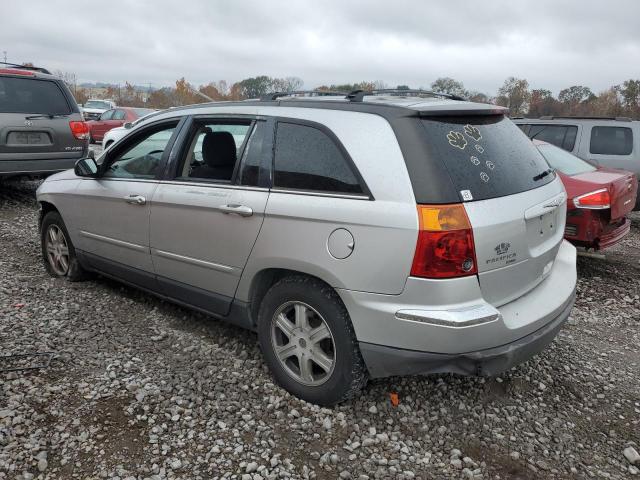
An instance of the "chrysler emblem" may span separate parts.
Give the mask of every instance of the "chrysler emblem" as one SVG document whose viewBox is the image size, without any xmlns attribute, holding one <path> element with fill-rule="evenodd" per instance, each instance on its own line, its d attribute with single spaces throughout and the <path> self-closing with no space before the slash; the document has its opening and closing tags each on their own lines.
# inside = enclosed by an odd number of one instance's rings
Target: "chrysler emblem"
<svg viewBox="0 0 640 480">
<path fill-rule="evenodd" d="M 33 125 L 33 121 L 29 120 L 25 120 L 24 125 L 28 127 L 34 126 Z"/>
</svg>

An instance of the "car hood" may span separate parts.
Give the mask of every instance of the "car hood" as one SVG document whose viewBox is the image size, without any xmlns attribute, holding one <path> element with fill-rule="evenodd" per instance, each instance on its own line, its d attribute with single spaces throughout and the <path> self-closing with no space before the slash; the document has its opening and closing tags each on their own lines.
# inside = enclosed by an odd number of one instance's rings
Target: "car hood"
<svg viewBox="0 0 640 480">
<path fill-rule="evenodd" d="M 55 181 L 68 180 L 78 179 L 78 178 L 75 174 L 73 169 L 69 169 L 49 176 L 45 179 L 45 182 Z"/>
<path fill-rule="evenodd" d="M 82 110 L 85 112 L 92 113 L 96 113 L 100 114 L 105 112 L 107 110 L 105 109 L 86 108 L 83 107 Z"/>
</svg>

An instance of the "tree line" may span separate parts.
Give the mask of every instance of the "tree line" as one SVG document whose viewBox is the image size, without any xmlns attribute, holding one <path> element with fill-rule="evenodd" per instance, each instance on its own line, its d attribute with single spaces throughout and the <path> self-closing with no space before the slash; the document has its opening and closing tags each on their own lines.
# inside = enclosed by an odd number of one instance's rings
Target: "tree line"
<svg viewBox="0 0 640 480">
<path fill-rule="evenodd" d="M 610 117 L 625 116 L 640 120 L 640 80 L 630 79 L 596 94 L 587 86 L 575 85 L 562 89 L 555 97 L 549 89 L 532 89 L 526 79 L 511 77 L 507 78 L 494 97 L 476 90 L 467 90 L 462 82 L 448 77 L 437 79 L 428 86 L 419 88 L 460 96 L 476 102 L 495 104 L 508 107 L 512 117 L 525 116 L 529 117 L 552 116 L 606 116 Z M 126 82 L 123 87 L 108 86 L 100 97 L 113 99 L 118 105 L 161 109 L 210 101 L 239 100 L 258 97 L 273 92 L 290 92 L 302 89 L 303 81 L 298 77 L 275 78 L 264 75 L 245 79 L 231 84 L 223 80 L 198 86 L 192 85 L 183 77 L 177 80 L 174 86 L 145 90 Z M 390 87 L 383 80 L 358 82 L 350 84 L 333 84 L 318 86 L 315 91 L 343 91 L 383 89 Z M 70 85 L 79 103 L 85 103 L 89 96 L 90 89 L 76 86 L 74 74 L 56 72 Z M 409 85 L 397 85 L 398 89 L 409 89 Z"/>
</svg>

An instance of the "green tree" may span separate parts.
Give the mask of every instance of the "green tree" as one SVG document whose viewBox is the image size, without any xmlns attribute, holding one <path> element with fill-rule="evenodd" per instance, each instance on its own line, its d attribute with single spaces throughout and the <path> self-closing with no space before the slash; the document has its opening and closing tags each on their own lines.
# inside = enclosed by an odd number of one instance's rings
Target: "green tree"
<svg viewBox="0 0 640 480">
<path fill-rule="evenodd" d="M 448 94 L 467 98 L 469 96 L 469 92 L 465 88 L 462 82 L 460 82 L 449 77 L 443 77 L 436 79 L 431 85 L 431 89 L 435 92 Z"/>
<path fill-rule="evenodd" d="M 273 82 L 270 77 L 262 75 L 262 76 L 253 77 L 245 79 L 237 83 L 240 93 L 243 98 L 258 98 L 272 91 Z"/>
<path fill-rule="evenodd" d="M 527 111 L 530 98 L 529 85 L 527 79 L 518 79 L 514 77 L 510 77 L 505 80 L 503 85 L 498 91 L 498 96 L 496 99 L 496 104 L 510 108 L 510 116 L 523 116 Z"/>
</svg>

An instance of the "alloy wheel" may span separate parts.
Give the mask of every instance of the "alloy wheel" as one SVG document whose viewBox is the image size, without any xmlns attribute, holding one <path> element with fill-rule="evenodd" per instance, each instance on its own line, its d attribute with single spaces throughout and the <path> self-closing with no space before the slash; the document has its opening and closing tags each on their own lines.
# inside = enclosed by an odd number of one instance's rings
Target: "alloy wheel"
<svg viewBox="0 0 640 480">
<path fill-rule="evenodd" d="M 287 374 L 303 385 L 316 386 L 323 384 L 330 378 L 336 363 L 336 356 L 334 339 L 327 323 L 323 318 L 313 307 L 301 302 L 294 301 L 285 303 L 276 309 L 271 322 L 271 341 L 276 357 Z"/>
<path fill-rule="evenodd" d="M 51 268 L 56 275 L 63 276 L 68 275 L 70 259 L 69 258 L 69 247 L 65 235 L 59 226 L 52 224 L 48 228 L 45 237 L 45 247 L 47 256 L 47 260 Z"/>
</svg>

